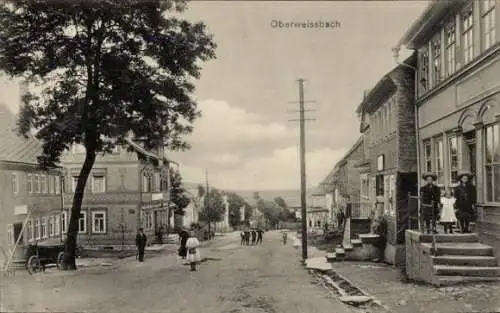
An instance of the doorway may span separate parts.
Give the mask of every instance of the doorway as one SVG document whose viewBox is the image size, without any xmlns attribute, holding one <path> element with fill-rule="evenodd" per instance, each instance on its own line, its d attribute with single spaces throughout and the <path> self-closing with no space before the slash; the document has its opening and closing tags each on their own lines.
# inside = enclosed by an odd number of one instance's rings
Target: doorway
<svg viewBox="0 0 500 313">
<path fill-rule="evenodd" d="M 475 179 L 477 170 L 476 169 L 476 138 L 475 131 L 471 131 L 463 134 L 464 138 L 466 151 L 464 151 L 465 157 L 465 169 L 470 171 L 473 175 L 472 180 L 472 182 L 475 186 Z"/>
<path fill-rule="evenodd" d="M 22 233 L 23 223 L 19 223 L 14 223 L 13 226 L 13 231 L 14 239 L 13 237 L 14 243 L 18 241 L 19 238 L 19 243 L 22 243 L 23 241 L 23 235 Z"/>
</svg>

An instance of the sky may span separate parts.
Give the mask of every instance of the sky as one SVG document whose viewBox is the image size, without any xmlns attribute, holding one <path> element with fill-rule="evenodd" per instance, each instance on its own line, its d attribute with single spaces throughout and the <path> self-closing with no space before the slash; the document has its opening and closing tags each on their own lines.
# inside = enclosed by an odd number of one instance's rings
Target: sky
<svg viewBox="0 0 500 313">
<path fill-rule="evenodd" d="M 313 1 L 267 2 L 193 1 L 181 16 L 191 21 L 203 21 L 217 43 L 217 59 L 203 63 L 201 77 L 197 82 L 195 96 L 203 116 L 195 122 L 193 133 L 186 138 L 193 148 L 183 152 L 169 152 L 169 157 L 180 163 L 181 174 L 187 182 L 203 182 L 206 169 L 210 185 L 223 189 L 242 190 L 271 190 L 298 189 L 300 185 L 299 164 L 299 134 L 298 123 L 289 120 L 298 118 L 298 103 L 289 103 L 298 100 L 298 78 L 306 79 L 304 97 L 316 103 L 306 103 L 307 117 L 315 120 L 306 122 L 306 166 L 308 187 L 317 186 L 360 136 L 358 119 L 354 111 L 362 99 L 364 90 L 370 89 L 379 79 L 396 65 L 391 49 L 427 5 L 428 1 L 385 1 L 319 2 Z M 19 89 L 16 83 L 4 79 L 0 84 L 0 99 L 16 113 L 19 107 Z M 324 28 L 297 28 L 275 27 L 281 23 L 321 22 L 329 22 L 336 27 Z M 409 51 L 402 51 L 401 59 L 409 55 Z"/>
</svg>

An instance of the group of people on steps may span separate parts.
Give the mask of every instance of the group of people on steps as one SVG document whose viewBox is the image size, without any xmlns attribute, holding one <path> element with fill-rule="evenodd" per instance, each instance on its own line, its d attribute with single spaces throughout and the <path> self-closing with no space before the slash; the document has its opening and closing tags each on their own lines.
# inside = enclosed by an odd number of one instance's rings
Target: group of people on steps
<svg viewBox="0 0 500 313">
<path fill-rule="evenodd" d="M 461 172 L 456 176 L 459 182 L 457 186 L 453 188 L 446 188 L 442 191 L 435 183 L 437 179 L 436 175 L 432 173 L 425 173 L 422 178 L 426 181 L 426 184 L 420 188 L 421 206 L 421 211 L 425 226 L 425 230 L 428 234 L 433 233 L 438 233 L 437 226 L 438 222 L 444 226 L 444 233 L 453 233 L 453 225 L 458 222 L 461 233 L 470 233 L 470 222 L 476 218 L 476 190 L 472 182 L 473 175 L 469 172 Z"/>
</svg>

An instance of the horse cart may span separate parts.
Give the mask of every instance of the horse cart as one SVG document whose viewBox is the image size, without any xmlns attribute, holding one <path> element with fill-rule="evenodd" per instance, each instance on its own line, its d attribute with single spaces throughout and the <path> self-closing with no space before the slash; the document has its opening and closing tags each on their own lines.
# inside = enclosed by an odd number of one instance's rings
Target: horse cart
<svg viewBox="0 0 500 313">
<path fill-rule="evenodd" d="M 61 269 L 62 264 L 64 255 L 64 243 L 60 242 L 38 242 L 38 241 L 33 244 L 28 245 L 25 254 L 26 261 L 25 265 L 27 271 L 31 274 L 37 273 L 41 271 L 45 271 L 46 266 L 50 264 L 55 264 L 58 269 Z"/>
</svg>

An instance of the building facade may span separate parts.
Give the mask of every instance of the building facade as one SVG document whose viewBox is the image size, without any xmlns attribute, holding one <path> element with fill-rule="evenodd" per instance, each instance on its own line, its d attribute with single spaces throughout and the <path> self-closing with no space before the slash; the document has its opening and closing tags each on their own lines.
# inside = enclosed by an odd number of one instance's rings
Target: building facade
<svg viewBox="0 0 500 313">
<path fill-rule="evenodd" d="M 410 215 L 408 208 L 409 193 L 415 195 L 417 191 L 417 171 L 415 130 L 413 97 L 414 75 L 415 58 L 411 57 L 404 62 L 407 65 L 399 65 L 383 77 L 365 96 L 357 111 L 361 120 L 360 130 L 364 136 L 366 144 L 366 159 L 357 164 L 361 169 L 361 198 L 373 208 L 377 206 L 383 208 L 383 212 L 373 212 L 385 215 L 388 221 L 387 261 L 393 264 L 397 263 L 397 257 L 404 249 L 404 231 L 408 226 Z"/>
<path fill-rule="evenodd" d="M 333 208 L 330 212 L 331 218 L 335 219 L 334 214 L 339 210 L 345 206 L 347 196 L 349 196 L 353 207 L 353 218 L 368 218 L 369 212 L 362 211 L 360 192 L 360 178 L 361 170 L 357 165 L 365 156 L 365 147 L 363 137 L 360 137 L 339 162 L 334 167 L 321 184 L 323 188 L 325 197 L 324 201 L 331 205 Z"/>
<path fill-rule="evenodd" d="M 500 2 L 493 0 L 483 1 L 433 1 L 419 19 L 416 20 L 403 37 L 400 43 L 410 49 L 416 50 L 418 54 L 416 99 L 420 156 L 420 167 L 422 171 L 434 171 L 438 176 L 438 183 L 446 187 L 452 187 L 457 184 L 456 177 L 459 170 L 468 170 L 475 174 L 474 182 L 478 195 L 478 218 L 476 229 L 483 240 L 500 250 L 500 139 L 500 25 L 496 22 L 500 14 Z"/>
<path fill-rule="evenodd" d="M 136 232 L 141 226 L 150 240 L 154 241 L 160 231 L 166 231 L 168 227 L 169 201 L 169 180 L 170 162 L 160 154 L 162 153 L 146 151 L 139 142 L 128 140 L 127 146 L 117 146 L 113 152 L 109 154 L 98 156 L 87 182 L 79 222 L 78 243 L 83 246 L 102 246 L 133 245 Z M 74 145 L 72 149 L 64 155 L 63 164 L 65 169 L 64 204 L 63 219 L 67 222 L 62 224 L 65 232 L 79 175 L 85 156 L 85 150 L 83 146 Z"/>
<path fill-rule="evenodd" d="M 50 169 L 43 169 L 38 165 L 37 158 L 43 152 L 41 143 L 29 134 L 27 139 L 14 133 L 16 125 L 16 118 L 5 105 L 0 104 L 0 160 L 0 244 L 3 253 L 0 254 L 0 260 L 5 261 L 17 241 L 21 247 L 37 241 L 45 241 L 52 240 L 57 242 L 61 241 L 61 219 L 62 205 L 61 182 L 61 169 L 56 168 Z"/>
</svg>

